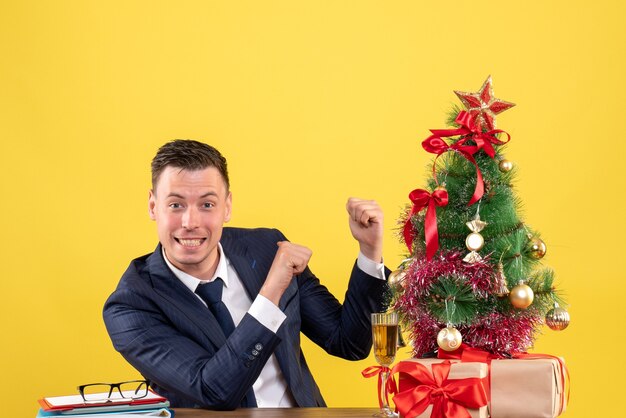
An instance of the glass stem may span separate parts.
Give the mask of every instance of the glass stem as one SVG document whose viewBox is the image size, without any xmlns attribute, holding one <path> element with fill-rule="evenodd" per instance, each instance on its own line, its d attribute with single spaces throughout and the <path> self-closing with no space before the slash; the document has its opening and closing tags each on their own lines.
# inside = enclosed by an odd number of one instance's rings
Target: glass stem
<svg viewBox="0 0 626 418">
<path fill-rule="evenodd" d="M 390 413 L 391 411 L 387 401 L 387 382 L 389 378 L 389 370 L 384 370 L 381 374 L 382 379 L 381 380 L 380 398 L 382 402 L 382 406 L 381 410 L 385 413 Z"/>
</svg>

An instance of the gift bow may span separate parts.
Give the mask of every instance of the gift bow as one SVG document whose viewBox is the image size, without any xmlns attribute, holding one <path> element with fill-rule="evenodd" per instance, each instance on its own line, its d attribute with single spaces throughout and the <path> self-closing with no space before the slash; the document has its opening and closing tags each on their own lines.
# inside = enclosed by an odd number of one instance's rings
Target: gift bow
<svg viewBox="0 0 626 418">
<path fill-rule="evenodd" d="M 504 131 L 495 129 L 483 133 L 479 126 L 475 125 L 469 113 L 461 110 L 454 121 L 462 127 L 456 129 L 442 130 L 430 130 L 432 134 L 422 142 L 422 146 L 426 151 L 437 155 L 433 164 L 433 177 L 435 174 L 435 163 L 438 157 L 444 153 L 450 151 L 455 151 L 459 153 L 471 163 L 475 166 L 477 179 L 474 192 L 468 204 L 470 206 L 480 200 L 484 193 L 484 183 L 482 178 L 482 174 L 473 156 L 477 152 L 482 149 L 488 155 L 492 158 L 496 157 L 493 145 L 502 145 L 510 141 L 510 135 Z M 441 138 L 446 137 L 457 136 L 458 134 L 464 137 L 450 146 Z M 499 133 L 504 133 L 507 137 L 507 141 L 500 141 L 495 135 Z M 475 145 L 469 145 L 465 144 L 470 140 L 474 140 Z"/>
<path fill-rule="evenodd" d="M 491 383 L 490 379 L 491 373 L 491 364 L 492 360 L 497 359 L 501 357 L 483 350 L 472 347 L 464 343 L 462 343 L 460 347 L 453 351 L 438 350 L 437 354 L 437 358 L 444 359 L 450 359 L 459 360 L 462 362 L 478 362 L 487 364 L 488 368 L 488 375 L 483 381 L 483 385 L 489 401 L 491 398 Z"/>
<path fill-rule="evenodd" d="M 448 379 L 451 364 L 449 360 L 442 363 L 432 364 L 432 375 L 426 367 L 420 363 L 406 362 L 400 362 L 393 368 L 392 373 L 404 373 L 406 378 L 410 380 L 410 389 L 398 392 L 393 398 L 397 409 L 406 418 L 412 418 L 424 412 L 429 404 L 433 405 L 431 418 L 471 418 L 468 408 L 475 409 L 487 405 L 487 396 L 483 384 L 483 380 L 479 378 Z"/>
<path fill-rule="evenodd" d="M 442 188 L 437 188 L 431 193 L 422 189 L 415 189 L 409 194 L 409 198 L 413 204 L 412 208 L 405 223 L 403 232 L 406 244 L 411 253 L 413 240 L 411 217 L 426 207 L 427 209 L 425 217 L 425 229 L 426 253 L 429 260 L 431 259 L 439 248 L 436 211 L 436 206 L 446 206 L 448 202 L 448 194 L 446 190 Z"/>
<path fill-rule="evenodd" d="M 381 396 L 382 390 L 381 392 L 383 381 L 383 374 L 392 372 L 390 368 L 386 366 L 370 366 L 362 371 L 362 375 L 367 378 L 378 376 L 378 387 L 379 405 L 382 410 L 383 406 L 383 400 Z M 385 392 L 385 397 L 386 405 L 389 405 L 389 394 L 393 394 L 397 393 L 397 388 L 394 380 L 389 373 L 386 383 Z"/>
</svg>

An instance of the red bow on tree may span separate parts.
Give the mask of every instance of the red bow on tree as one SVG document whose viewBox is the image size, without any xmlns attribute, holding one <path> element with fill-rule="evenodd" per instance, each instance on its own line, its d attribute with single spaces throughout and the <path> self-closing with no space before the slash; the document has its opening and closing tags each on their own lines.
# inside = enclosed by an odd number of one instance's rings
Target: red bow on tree
<svg viewBox="0 0 626 418">
<path fill-rule="evenodd" d="M 473 155 L 482 149 L 492 158 L 496 157 L 493 145 L 503 145 L 510 141 L 510 135 L 505 131 L 498 129 L 494 129 L 483 132 L 480 127 L 473 123 L 471 115 L 465 111 L 460 111 L 455 120 L 461 127 L 456 129 L 438 130 L 430 130 L 433 135 L 430 137 L 447 137 L 460 135 L 464 136 L 457 145 L 463 145 L 469 140 L 473 140 L 476 145 L 466 145 L 464 149 Z M 495 135 L 503 132 L 507 137 L 507 141 L 500 141 Z"/>
<path fill-rule="evenodd" d="M 446 189 L 437 187 L 432 193 L 422 189 L 415 189 L 408 195 L 413 204 L 404 227 L 404 236 L 406 244 L 411 253 L 413 240 L 411 217 L 415 214 L 427 207 L 425 218 L 425 228 L 426 254 L 429 261 L 433 257 L 439 247 L 436 212 L 436 206 L 446 206 L 448 202 L 448 194 Z"/>
<path fill-rule="evenodd" d="M 456 129 L 442 130 L 430 130 L 432 135 L 425 139 L 422 143 L 423 148 L 428 152 L 437 154 L 436 160 L 439 156 L 448 151 L 454 151 L 458 152 L 462 155 L 476 167 L 477 177 L 476 186 L 473 195 L 468 204 L 470 206 L 480 200 L 484 193 L 484 185 L 481 172 L 473 156 L 477 152 L 482 149 L 488 155 L 492 158 L 496 157 L 493 145 L 502 145 L 506 143 L 510 140 L 510 135 L 502 130 L 494 129 L 483 133 L 479 126 L 475 125 L 470 114 L 462 110 L 454 121 L 462 127 Z M 442 138 L 461 135 L 461 139 L 449 146 Z M 507 141 L 500 141 L 495 135 L 499 133 L 504 133 L 507 137 Z M 470 145 L 466 143 L 470 140 L 474 141 L 475 145 Z M 435 162 L 433 162 L 433 177 L 435 174 Z"/>
</svg>

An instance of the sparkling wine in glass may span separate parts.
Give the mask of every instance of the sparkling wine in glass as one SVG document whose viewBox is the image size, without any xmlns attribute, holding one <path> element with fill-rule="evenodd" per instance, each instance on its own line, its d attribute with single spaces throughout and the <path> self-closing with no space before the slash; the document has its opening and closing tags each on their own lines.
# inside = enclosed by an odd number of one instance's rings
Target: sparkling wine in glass
<svg viewBox="0 0 626 418">
<path fill-rule="evenodd" d="M 390 377 L 388 368 L 393 363 L 396 354 L 398 339 L 398 317 L 397 313 L 372 313 L 371 318 L 373 341 L 373 346 L 375 358 L 378 364 L 387 368 L 381 372 L 381 392 L 379 395 L 382 405 L 381 410 L 373 416 L 380 417 L 395 417 L 397 416 L 390 408 L 387 402 L 387 382 Z"/>
</svg>

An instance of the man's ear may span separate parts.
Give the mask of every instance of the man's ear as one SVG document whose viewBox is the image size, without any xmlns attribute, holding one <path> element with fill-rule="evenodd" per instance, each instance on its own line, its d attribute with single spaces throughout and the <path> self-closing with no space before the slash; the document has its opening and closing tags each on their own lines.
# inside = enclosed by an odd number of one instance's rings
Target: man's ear
<svg viewBox="0 0 626 418">
<path fill-rule="evenodd" d="M 232 192 L 229 191 L 229 193 L 226 199 L 226 205 L 225 222 L 226 222 L 230 221 L 231 217 L 232 205 Z"/>
<path fill-rule="evenodd" d="M 156 206 L 156 197 L 152 189 L 149 192 L 149 215 L 151 220 L 156 220 L 155 208 Z"/>
</svg>

